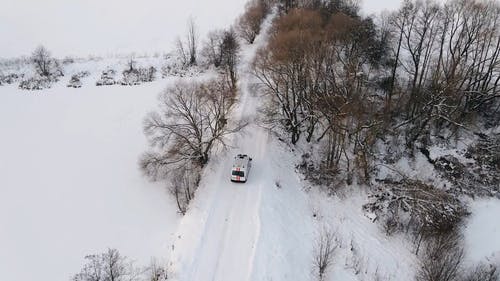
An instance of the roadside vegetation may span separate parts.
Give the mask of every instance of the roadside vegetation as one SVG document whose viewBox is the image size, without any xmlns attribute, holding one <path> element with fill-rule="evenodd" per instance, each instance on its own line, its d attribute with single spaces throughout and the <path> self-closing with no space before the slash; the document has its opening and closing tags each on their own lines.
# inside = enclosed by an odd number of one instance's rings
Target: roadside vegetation
<svg viewBox="0 0 500 281">
<path fill-rule="evenodd" d="M 370 199 L 364 206 L 366 212 L 373 215 L 389 235 L 402 232 L 413 242 L 415 253 L 422 261 L 417 280 L 498 280 L 497 265 L 480 265 L 476 270 L 464 268 L 462 239 L 458 233 L 462 223 L 469 212 L 463 196 L 499 196 L 500 153 L 498 149 L 500 113 L 500 3 L 493 1 L 474 0 L 426 1 L 404 1 L 397 11 L 377 17 L 361 15 L 356 1 L 277 1 L 281 11 L 274 22 L 268 44 L 258 52 L 254 65 L 255 75 L 261 83 L 266 98 L 264 124 L 292 146 L 303 152 L 302 161 L 298 166 L 307 180 L 330 195 L 351 186 L 359 186 L 366 189 Z M 436 172 L 436 178 L 418 176 L 401 166 L 402 162 L 418 167 L 424 165 Z M 271 5 L 272 1 L 256 2 L 245 16 L 257 14 L 257 7 Z M 326 270 L 315 261 L 321 281 Z M 466 149 L 458 148 L 465 141 Z"/>
</svg>

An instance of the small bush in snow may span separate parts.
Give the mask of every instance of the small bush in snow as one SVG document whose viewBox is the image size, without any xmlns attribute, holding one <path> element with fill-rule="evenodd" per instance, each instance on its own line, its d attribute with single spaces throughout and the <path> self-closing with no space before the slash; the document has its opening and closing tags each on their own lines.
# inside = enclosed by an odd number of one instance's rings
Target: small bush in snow
<svg viewBox="0 0 500 281">
<path fill-rule="evenodd" d="M 189 66 L 184 65 L 180 59 L 175 56 L 167 55 L 165 59 L 166 60 L 165 64 L 161 68 L 161 73 L 163 78 L 170 77 L 190 77 L 195 76 L 201 73 L 206 70 L 206 66 L 196 65 L 187 67 Z"/>
<path fill-rule="evenodd" d="M 96 82 L 96 86 L 112 85 L 116 84 L 115 77 L 116 72 L 112 69 L 107 69 L 103 71 L 99 80 L 97 81 Z"/>
<path fill-rule="evenodd" d="M 79 78 L 77 77 L 79 76 L 73 75 L 70 79 L 70 80 L 67 85 L 67 87 L 78 88 L 79 88 L 83 85 L 82 84 Z"/>
<path fill-rule="evenodd" d="M 50 78 L 46 77 L 37 76 L 24 79 L 20 82 L 19 87 L 20 89 L 27 90 L 40 90 L 48 88 L 50 88 L 53 82 Z"/>
<path fill-rule="evenodd" d="M 71 64 L 75 63 L 75 59 L 71 57 L 68 56 L 66 57 L 62 60 L 62 64 L 65 65 Z"/>
<path fill-rule="evenodd" d="M 425 244 L 425 251 L 421 258 L 421 267 L 417 275 L 417 281 L 458 281 L 461 274 L 461 268 L 464 256 L 464 253 L 461 244 L 462 240 L 460 235 L 454 231 L 446 233 L 442 233 L 427 240 Z"/>
<path fill-rule="evenodd" d="M 10 84 L 15 83 L 22 79 L 24 75 L 20 74 L 12 73 L 5 75 L 0 75 L 0 85 L 5 84 Z"/>
<path fill-rule="evenodd" d="M 140 84 L 144 82 L 150 82 L 154 81 L 156 72 L 156 68 L 152 67 L 146 68 L 140 68 L 128 69 L 122 72 L 123 76 L 122 80 L 120 80 L 120 84 L 123 85 L 136 85 Z"/>
<path fill-rule="evenodd" d="M 77 73 L 73 75 L 72 75 L 66 87 L 79 88 L 83 85 L 82 84 L 80 79 L 82 78 L 90 75 L 90 72 L 86 71 L 81 71 Z"/>
<path fill-rule="evenodd" d="M 332 265 L 334 252 L 337 247 L 336 237 L 335 237 L 334 233 L 330 230 L 323 229 L 320 234 L 316 242 L 314 249 L 314 266 L 317 271 L 318 276 L 318 280 L 323 281 L 328 269 Z"/>
</svg>

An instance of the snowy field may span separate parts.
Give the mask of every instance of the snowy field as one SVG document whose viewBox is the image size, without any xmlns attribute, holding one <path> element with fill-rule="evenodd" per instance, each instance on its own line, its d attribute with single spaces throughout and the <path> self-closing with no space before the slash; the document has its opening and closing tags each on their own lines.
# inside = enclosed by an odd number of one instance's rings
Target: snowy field
<svg viewBox="0 0 500 281">
<path fill-rule="evenodd" d="M 54 280 L 68 280 L 70 276 L 80 271 L 85 255 L 104 252 L 108 247 L 116 248 L 124 255 L 136 260 L 138 265 L 146 265 L 152 256 L 164 259 L 178 221 L 175 206 L 161 184 L 148 183 L 138 170 L 138 156 L 146 149 L 146 141 L 142 131 L 142 121 L 146 113 L 155 106 L 158 93 L 166 86 L 166 80 L 131 87 L 119 86 L 94 87 L 95 77 L 84 78 L 84 87 L 78 89 L 66 88 L 65 83 L 69 77 L 65 77 L 51 89 L 31 92 L 18 90 L 16 85 L 0 86 L 0 280 L 13 281 Z"/>
</svg>

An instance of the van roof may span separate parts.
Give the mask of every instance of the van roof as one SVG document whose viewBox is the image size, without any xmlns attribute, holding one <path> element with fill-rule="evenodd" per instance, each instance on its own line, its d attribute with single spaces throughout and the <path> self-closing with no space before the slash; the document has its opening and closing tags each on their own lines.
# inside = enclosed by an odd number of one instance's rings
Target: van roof
<svg viewBox="0 0 500 281">
<path fill-rule="evenodd" d="M 235 158 L 233 165 L 233 167 L 244 168 L 245 168 L 245 166 L 248 162 L 249 161 L 249 157 L 245 154 L 238 154 Z"/>
</svg>

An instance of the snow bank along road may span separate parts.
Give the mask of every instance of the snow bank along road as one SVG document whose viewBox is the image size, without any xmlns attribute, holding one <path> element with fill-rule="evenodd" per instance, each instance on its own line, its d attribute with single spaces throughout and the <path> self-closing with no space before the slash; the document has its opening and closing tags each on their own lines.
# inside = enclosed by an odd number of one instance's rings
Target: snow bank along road
<svg viewBox="0 0 500 281">
<path fill-rule="evenodd" d="M 307 210 L 307 203 L 301 190 L 298 178 L 294 178 L 296 185 L 279 190 L 276 186 L 276 182 L 281 176 L 280 171 L 291 171 L 291 167 L 280 167 L 280 157 L 284 155 L 276 144 L 271 141 L 266 130 L 253 123 L 259 98 L 249 90 L 252 79 L 249 69 L 256 49 L 264 43 L 265 37 L 261 36 L 253 45 L 245 49 L 240 67 L 240 102 L 235 114 L 236 118 L 251 120 L 241 135 L 235 136 L 232 142 L 232 148 L 214 157 L 205 170 L 200 187 L 188 213 L 182 220 L 175 242 L 172 247 L 170 270 L 173 271 L 173 278 L 180 281 L 227 280 L 290 280 L 307 280 L 303 273 L 308 271 L 295 265 L 309 263 L 308 249 L 303 240 L 311 236 L 307 233 L 301 233 L 301 229 L 313 229 L 309 227 L 302 227 L 299 222 L 294 222 L 299 215 Z M 230 174 L 232 159 L 238 153 L 244 153 L 253 158 L 253 164 L 248 180 L 245 184 L 230 182 Z M 269 28 L 270 22 L 266 21 L 263 33 Z M 294 226 L 298 229 L 288 229 Z"/>
</svg>

